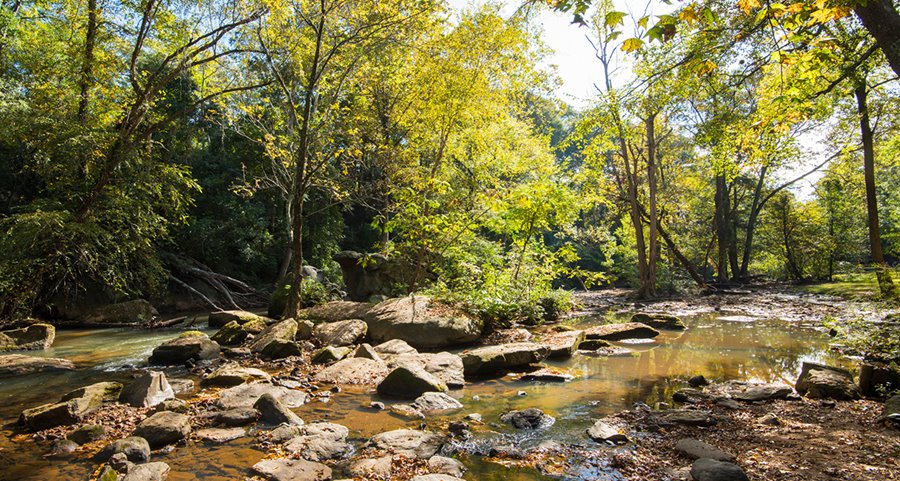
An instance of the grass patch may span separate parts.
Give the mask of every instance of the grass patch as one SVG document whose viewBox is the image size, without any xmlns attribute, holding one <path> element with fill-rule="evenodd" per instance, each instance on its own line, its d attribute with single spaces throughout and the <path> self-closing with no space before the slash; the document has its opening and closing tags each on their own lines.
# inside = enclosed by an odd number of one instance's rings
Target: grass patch
<svg viewBox="0 0 900 481">
<path fill-rule="evenodd" d="M 855 300 L 878 300 L 882 298 L 875 271 L 860 271 L 856 272 L 835 275 L 832 282 L 803 286 L 803 290 L 810 293 L 835 296 Z M 895 285 L 900 277 L 900 270 L 892 269 L 892 275 Z"/>
</svg>

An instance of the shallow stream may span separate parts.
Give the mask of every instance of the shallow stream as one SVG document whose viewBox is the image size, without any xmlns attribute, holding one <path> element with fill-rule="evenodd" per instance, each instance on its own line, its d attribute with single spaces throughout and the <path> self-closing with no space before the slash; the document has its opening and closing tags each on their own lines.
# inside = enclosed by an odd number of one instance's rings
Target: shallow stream
<svg viewBox="0 0 900 481">
<path fill-rule="evenodd" d="M 689 328 L 684 332 L 666 331 L 650 343 L 616 343 L 634 351 L 623 357 L 596 357 L 577 355 L 566 361 L 546 363 L 576 376 L 572 382 L 540 384 L 515 381 L 512 376 L 468 382 L 464 389 L 450 392 L 466 406 L 462 411 L 447 416 L 430 418 L 425 422 L 434 428 L 473 412 L 482 414 L 485 425 L 472 443 L 483 442 L 485 438 L 498 437 L 522 449 L 547 441 L 592 445 L 583 433 L 595 419 L 641 402 L 651 405 L 670 402 L 673 391 L 685 386 L 686 379 L 699 373 L 714 381 L 738 380 L 793 383 L 803 360 L 838 362 L 827 349 L 828 336 L 811 319 L 809 323 L 754 319 L 743 316 L 708 313 L 683 317 Z M 17 415 L 24 409 L 55 400 L 68 391 L 93 382 L 129 379 L 131 367 L 144 365 L 152 349 L 164 341 L 178 335 L 178 330 L 148 331 L 125 329 L 60 330 L 53 348 L 33 355 L 68 358 L 80 368 L 72 372 L 39 374 L 0 380 L 0 480 L 87 480 L 94 467 L 90 462 L 44 458 L 49 446 L 28 441 L 25 435 L 13 440 Z M 265 455 L 255 447 L 254 437 L 245 437 L 217 447 L 196 443 L 153 457 L 171 465 L 170 481 L 244 479 L 252 465 Z M 374 434 L 403 427 L 418 427 L 421 422 L 402 419 L 386 411 L 375 412 L 365 407 L 373 400 L 383 400 L 363 389 L 345 389 L 326 402 L 315 400 L 295 411 L 306 421 L 327 419 L 350 427 L 352 439 L 361 442 Z M 465 479 L 487 481 L 530 481 L 550 479 L 531 469 L 512 469 L 481 460 L 478 456 L 463 456 L 462 461 L 470 468 Z M 499 423 L 499 416 L 509 410 L 539 407 L 558 420 L 547 430 L 526 434 L 516 433 Z M 606 322 L 602 318 L 590 316 L 566 321 L 576 327 Z M 617 479 L 616 472 L 591 472 L 575 479 Z M 187 377 L 186 372 L 173 371 L 169 377 Z"/>
</svg>

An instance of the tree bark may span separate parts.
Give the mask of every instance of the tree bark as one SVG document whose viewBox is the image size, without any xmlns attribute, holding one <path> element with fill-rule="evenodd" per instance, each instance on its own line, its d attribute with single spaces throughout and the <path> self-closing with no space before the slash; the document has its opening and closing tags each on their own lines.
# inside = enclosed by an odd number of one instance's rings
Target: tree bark
<svg viewBox="0 0 900 481">
<path fill-rule="evenodd" d="M 658 262 L 659 258 L 658 231 L 659 218 L 657 202 L 657 177 L 655 123 L 656 113 L 649 115 L 645 122 L 647 141 L 647 168 L 649 195 L 648 243 L 649 251 L 646 294 L 650 296 L 655 295 L 656 291 Z"/>
<path fill-rule="evenodd" d="M 716 234 L 718 250 L 717 261 L 717 280 L 720 282 L 728 282 L 728 233 L 727 204 L 729 199 L 727 191 L 727 187 L 724 173 L 717 173 L 716 178 L 714 227 Z"/>
<path fill-rule="evenodd" d="M 79 102 L 77 116 L 79 122 L 85 122 L 87 119 L 87 112 L 89 104 L 94 62 L 94 50 L 98 26 L 98 11 L 97 0 L 88 0 L 88 13 L 86 32 L 85 45 L 83 55 L 81 74 L 79 84 Z"/>
<path fill-rule="evenodd" d="M 761 168 L 758 180 L 754 190 L 748 221 L 745 233 L 744 245 L 739 274 L 736 276 L 743 281 L 749 277 L 748 272 L 755 230 L 759 214 L 762 208 L 762 191 L 764 186 L 768 165 L 764 164 Z"/>
<path fill-rule="evenodd" d="M 900 75 L 900 15 L 894 6 L 891 0 L 862 0 L 855 2 L 854 11 L 866 29 L 875 40 L 887 59 L 895 74 Z"/>
<path fill-rule="evenodd" d="M 870 123 L 867 99 L 868 91 L 865 82 L 861 82 L 854 91 L 856 100 L 860 126 L 861 141 L 863 149 L 864 173 L 869 241 L 872 260 L 878 270 L 876 274 L 881 292 L 884 296 L 895 296 L 896 292 L 890 273 L 886 268 L 881 242 L 880 228 L 875 181 L 875 166 L 874 138 Z"/>
</svg>

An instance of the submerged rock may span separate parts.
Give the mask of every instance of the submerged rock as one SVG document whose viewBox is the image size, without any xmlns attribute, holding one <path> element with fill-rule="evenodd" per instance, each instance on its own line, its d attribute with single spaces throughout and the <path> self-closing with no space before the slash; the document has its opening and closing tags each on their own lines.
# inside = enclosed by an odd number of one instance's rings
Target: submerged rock
<svg viewBox="0 0 900 481">
<path fill-rule="evenodd" d="M 52 325 L 40 323 L 36 323 L 23 328 L 0 332 L 0 352 L 15 350 L 44 350 L 50 348 L 55 339 L 55 329 Z"/>
<path fill-rule="evenodd" d="M 151 462 L 153 463 L 139 464 L 129 468 L 122 481 L 164 481 L 167 477 L 170 471 L 169 465 L 163 462 Z"/>
<path fill-rule="evenodd" d="M 387 396 L 405 399 L 413 399 L 427 392 L 433 391 L 438 392 L 446 391 L 448 389 L 445 383 L 420 367 L 409 365 L 401 365 L 390 372 L 378 385 L 377 389 L 378 393 Z"/>
<path fill-rule="evenodd" d="M 85 425 L 78 428 L 67 435 L 67 439 L 68 439 L 80 445 L 104 439 L 106 436 L 106 428 L 101 425 Z"/>
<path fill-rule="evenodd" d="M 438 302 L 423 296 L 409 296 L 387 300 L 373 307 L 364 319 L 368 325 L 369 336 L 375 343 L 398 339 L 402 340 L 417 348 L 437 348 L 474 342 L 480 338 L 483 328 L 483 323 L 458 309 Z"/>
<path fill-rule="evenodd" d="M 60 358 L 47 358 L 17 354 L 10 354 L 6 355 L 0 355 L 0 378 L 16 376 L 46 371 L 51 371 L 74 370 L 75 366 L 71 361 Z"/>
<path fill-rule="evenodd" d="M 198 331 L 188 331 L 173 339 L 164 343 L 153 350 L 149 360 L 150 364 L 159 365 L 177 365 L 192 362 L 217 358 L 220 352 L 220 346 L 205 334 Z"/>
<path fill-rule="evenodd" d="M 658 331 L 644 324 L 637 322 L 610 324 L 595 326 L 586 330 L 586 339 L 600 339 L 610 341 L 618 341 L 628 339 L 643 339 L 654 338 L 660 335 Z"/>
<path fill-rule="evenodd" d="M 518 429 L 541 429 L 546 428 L 555 423 L 555 418 L 548 415 L 538 408 L 529 408 L 524 410 L 511 411 L 501 416 L 500 420 Z"/>
<path fill-rule="evenodd" d="M 515 343 L 503 345 L 488 346 L 463 352 L 461 356 L 463 363 L 465 375 L 476 375 L 489 374 L 497 371 L 521 367 L 544 360 L 549 355 L 550 349 L 544 345 L 533 343 Z"/>
<path fill-rule="evenodd" d="M 164 373 L 156 371 L 146 371 L 139 376 L 129 385 L 122 390 L 118 401 L 136 407 L 154 407 L 164 401 L 175 398 L 175 393 L 173 389 L 169 384 Z"/>
</svg>

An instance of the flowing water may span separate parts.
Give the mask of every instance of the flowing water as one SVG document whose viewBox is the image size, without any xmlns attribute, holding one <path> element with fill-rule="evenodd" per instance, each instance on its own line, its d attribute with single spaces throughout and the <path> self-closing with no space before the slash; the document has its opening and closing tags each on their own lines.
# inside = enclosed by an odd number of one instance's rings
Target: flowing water
<svg viewBox="0 0 900 481">
<path fill-rule="evenodd" d="M 436 429 L 469 413 L 481 413 L 486 424 L 466 446 L 458 446 L 468 452 L 479 452 L 489 441 L 498 439 L 524 449 L 548 440 L 590 445 L 583 432 L 596 418 L 643 403 L 670 402 L 673 391 L 685 386 L 686 379 L 699 373 L 715 381 L 738 380 L 793 383 L 802 360 L 837 362 L 827 350 L 828 337 L 813 324 L 720 315 L 710 313 L 685 318 L 688 331 L 665 331 L 652 342 L 620 344 L 633 351 L 630 356 L 604 358 L 578 355 L 566 361 L 547 363 L 576 376 L 572 382 L 539 384 L 516 381 L 510 376 L 469 382 L 464 389 L 450 393 L 464 403 L 466 409 L 444 417 L 430 418 L 425 422 Z M 14 437 L 16 417 L 21 410 L 58 399 L 63 393 L 91 382 L 128 379 L 131 367 L 143 365 L 154 347 L 180 333 L 175 330 L 153 331 L 108 329 L 59 331 L 53 349 L 35 355 L 70 358 L 80 368 L 72 372 L 40 374 L 0 380 L 0 480 L 86 480 L 94 467 L 88 462 L 44 458 L 49 446 L 28 441 L 26 436 Z M 171 464 L 170 481 L 243 479 L 265 453 L 256 448 L 251 436 L 219 446 L 193 444 L 153 458 Z M 346 389 L 326 402 L 316 400 L 296 410 L 306 420 L 329 420 L 350 427 L 352 439 L 361 442 L 374 434 L 403 427 L 417 427 L 422 422 L 402 419 L 385 411 L 375 412 L 365 407 L 373 400 L 385 401 L 364 389 Z M 466 479 L 488 481 L 530 481 L 550 479 L 531 469 L 512 469 L 481 460 L 479 456 L 463 454 L 462 459 L 469 468 Z M 558 420 L 552 427 L 538 432 L 516 433 L 498 422 L 499 416 L 510 410 L 539 407 Z M 579 479 L 618 479 L 615 471 L 585 472 Z M 568 321 L 574 327 L 605 322 L 597 318 L 587 317 Z M 169 377 L 185 377 L 187 373 L 175 371 Z"/>
</svg>

